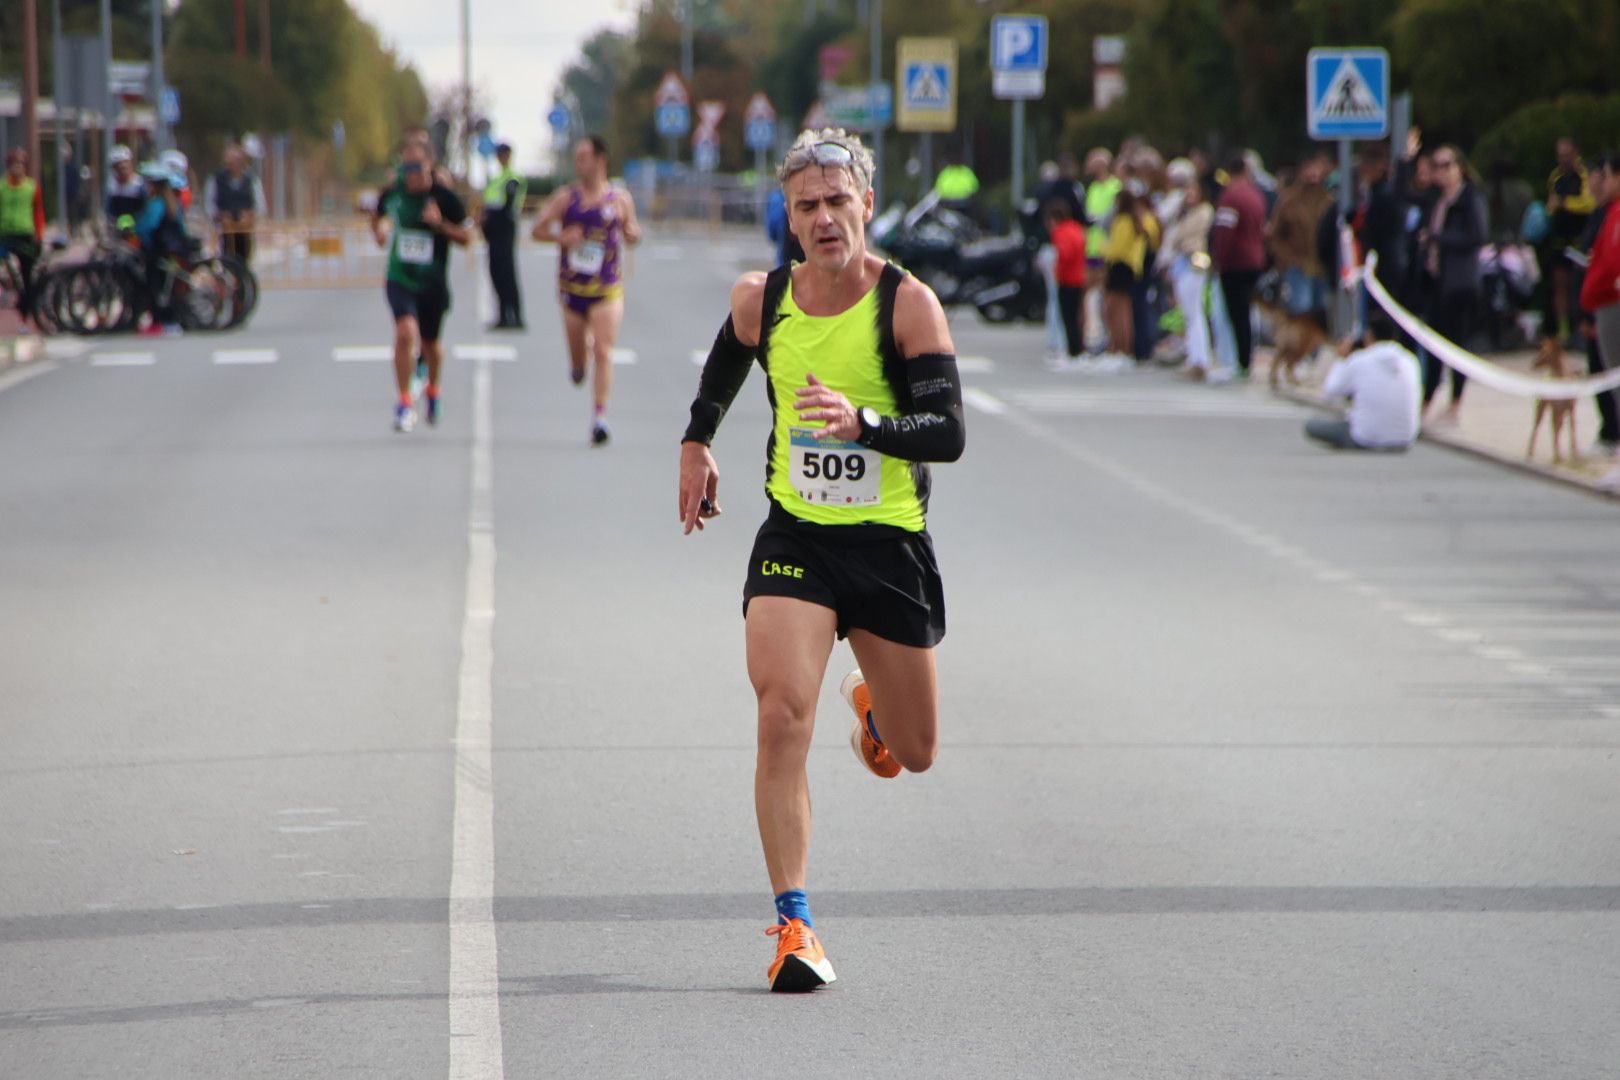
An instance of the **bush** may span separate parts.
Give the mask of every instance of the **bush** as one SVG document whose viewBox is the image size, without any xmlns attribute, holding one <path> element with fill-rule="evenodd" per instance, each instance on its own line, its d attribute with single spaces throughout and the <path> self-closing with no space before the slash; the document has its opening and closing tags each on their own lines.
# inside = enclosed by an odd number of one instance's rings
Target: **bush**
<svg viewBox="0 0 1620 1080">
<path fill-rule="evenodd" d="M 1473 164 L 1483 175 L 1496 160 L 1513 161 L 1516 173 L 1530 182 L 1540 198 L 1545 196 L 1545 182 L 1555 163 L 1555 145 L 1558 137 L 1572 136 L 1587 155 L 1603 151 L 1620 152 L 1620 94 L 1602 96 L 1572 94 L 1522 107 L 1488 131 L 1473 150 Z"/>
</svg>

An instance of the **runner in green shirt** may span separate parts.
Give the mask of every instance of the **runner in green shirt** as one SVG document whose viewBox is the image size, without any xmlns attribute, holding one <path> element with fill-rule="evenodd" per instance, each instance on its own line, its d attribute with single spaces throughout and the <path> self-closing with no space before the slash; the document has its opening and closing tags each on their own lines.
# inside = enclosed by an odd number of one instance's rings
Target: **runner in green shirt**
<svg viewBox="0 0 1620 1080">
<path fill-rule="evenodd" d="M 386 294 L 395 322 L 394 361 L 398 398 L 394 414 L 394 430 L 408 433 L 416 423 L 411 380 L 418 349 L 427 369 L 426 416 L 429 425 L 437 424 L 443 353 L 440 337 L 444 318 L 449 309 L 448 260 L 450 243 L 466 246 L 472 237 L 463 200 L 434 177 L 432 151 L 414 139 L 403 147 L 398 181 L 379 196 L 372 229 L 379 245 L 389 247 Z"/>
</svg>

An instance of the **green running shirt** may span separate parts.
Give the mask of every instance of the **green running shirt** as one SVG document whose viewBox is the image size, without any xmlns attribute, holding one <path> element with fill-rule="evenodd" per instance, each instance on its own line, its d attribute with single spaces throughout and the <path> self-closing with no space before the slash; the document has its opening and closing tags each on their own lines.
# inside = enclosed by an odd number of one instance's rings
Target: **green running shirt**
<svg viewBox="0 0 1620 1080">
<path fill-rule="evenodd" d="M 845 312 L 830 316 L 809 316 L 794 302 L 790 269 L 780 268 L 767 277 L 759 355 L 766 371 L 774 424 L 767 450 L 766 495 L 796 519 L 824 525 L 885 525 L 916 533 L 924 529 L 930 479 L 927 465 L 905 461 L 853 443 L 835 440 L 815 441 L 810 433 L 824 424 L 799 421 L 795 395 L 812 371 L 822 383 L 844 394 L 857 409 L 868 406 L 889 417 L 910 411 L 910 390 L 904 374 L 904 362 L 894 342 L 893 319 L 895 297 L 906 272 L 889 263 L 876 286 Z"/>
</svg>

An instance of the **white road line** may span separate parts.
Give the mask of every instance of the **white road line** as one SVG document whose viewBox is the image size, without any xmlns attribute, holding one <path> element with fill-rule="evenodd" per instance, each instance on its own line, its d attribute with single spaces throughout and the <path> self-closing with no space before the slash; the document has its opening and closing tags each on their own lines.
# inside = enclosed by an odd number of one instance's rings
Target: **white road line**
<svg viewBox="0 0 1620 1080">
<path fill-rule="evenodd" d="M 493 910 L 494 880 L 494 800 L 492 784 L 492 693 L 495 549 L 493 511 L 491 354 L 480 352 L 474 378 L 470 508 L 468 522 L 468 557 L 455 742 L 453 841 L 449 913 L 449 1080 L 502 1080 L 504 1073 L 496 928 Z"/>
<path fill-rule="evenodd" d="M 59 360 L 75 359 L 83 355 L 93 347 L 90 343 L 74 338 L 55 338 L 45 341 L 43 348 L 45 356 L 50 359 Z"/>
<path fill-rule="evenodd" d="M 991 415 L 1002 415 L 1006 413 L 1006 405 L 999 399 L 987 392 L 975 387 L 966 387 L 962 392 L 963 401 L 981 412 Z"/>
<path fill-rule="evenodd" d="M 276 363 L 279 359 L 279 352 L 274 349 L 235 349 L 231 350 L 214 350 L 213 361 L 216 365 L 263 365 Z"/>
<path fill-rule="evenodd" d="M 690 351 L 690 359 L 695 366 L 702 367 L 706 362 L 708 355 L 708 350 L 699 350 L 695 349 Z"/>
<path fill-rule="evenodd" d="M 611 352 L 612 363 L 616 366 L 624 366 L 635 365 L 638 360 L 638 354 L 634 349 L 624 348 L 613 348 Z"/>
<path fill-rule="evenodd" d="M 995 361 L 989 358 L 980 356 L 961 356 L 956 359 L 959 374 L 988 374 L 993 372 L 996 367 Z"/>
<path fill-rule="evenodd" d="M 31 379 L 57 369 L 57 364 L 53 361 L 46 360 L 33 362 L 15 369 L 0 376 L 0 394 Z"/>
<path fill-rule="evenodd" d="M 517 360 L 517 351 L 515 346 L 481 343 L 457 345 L 452 348 L 453 358 L 459 361 L 474 361 L 485 360 L 501 362 L 509 362 Z"/>
<path fill-rule="evenodd" d="M 334 362 L 385 362 L 393 359 L 393 350 L 391 346 L 381 345 L 337 347 L 332 350 L 332 358 Z"/>
<path fill-rule="evenodd" d="M 152 366 L 157 362 L 155 354 L 148 352 L 127 352 L 125 353 L 110 353 L 96 354 L 91 361 L 91 367 L 137 367 Z"/>
</svg>

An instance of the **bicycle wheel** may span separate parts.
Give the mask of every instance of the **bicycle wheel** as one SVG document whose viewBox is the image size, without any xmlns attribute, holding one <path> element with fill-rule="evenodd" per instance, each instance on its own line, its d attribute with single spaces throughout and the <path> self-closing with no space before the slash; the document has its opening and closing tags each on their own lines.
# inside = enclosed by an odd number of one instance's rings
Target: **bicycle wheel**
<svg viewBox="0 0 1620 1080">
<path fill-rule="evenodd" d="M 178 322 L 183 329 L 190 331 L 214 330 L 225 326 L 230 315 L 227 309 L 230 300 L 231 286 L 222 275 L 204 262 L 176 272 L 171 303 Z"/>
<path fill-rule="evenodd" d="M 230 319 L 227 325 L 232 327 L 240 325 L 250 317 L 256 308 L 259 290 L 257 278 L 249 266 L 238 257 L 226 254 L 218 257 L 214 261 L 233 286 Z"/>
</svg>

